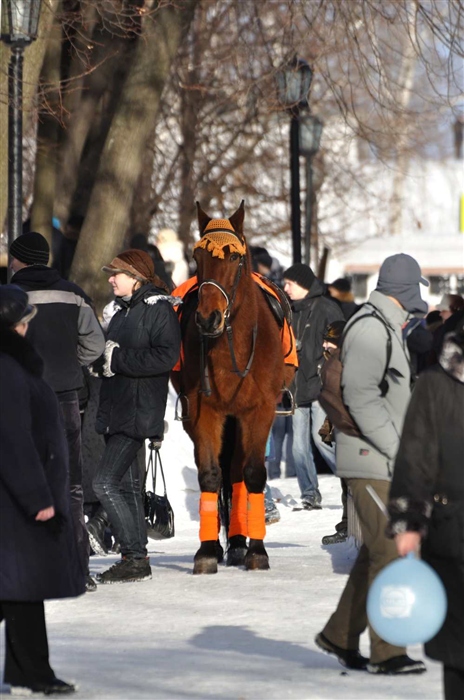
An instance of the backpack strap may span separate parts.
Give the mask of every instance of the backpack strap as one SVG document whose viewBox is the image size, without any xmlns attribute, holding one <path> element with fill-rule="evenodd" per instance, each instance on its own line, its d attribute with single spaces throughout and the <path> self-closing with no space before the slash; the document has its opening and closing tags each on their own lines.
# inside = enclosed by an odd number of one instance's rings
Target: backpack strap
<svg viewBox="0 0 464 700">
<path fill-rule="evenodd" d="M 375 318 L 381 322 L 387 331 L 387 346 L 386 350 L 387 354 L 386 363 L 382 378 L 378 386 L 381 392 L 381 397 L 385 397 L 388 392 L 389 387 L 387 379 L 387 375 L 392 354 L 392 341 L 391 332 L 388 324 L 380 313 L 373 307 L 372 311 L 362 315 L 355 319 L 349 324 L 344 333 L 340 345 L 340 356 L 344 339 L 345 339 L 348 332 L 357 322 L 367 318 Z"/>
</svg>

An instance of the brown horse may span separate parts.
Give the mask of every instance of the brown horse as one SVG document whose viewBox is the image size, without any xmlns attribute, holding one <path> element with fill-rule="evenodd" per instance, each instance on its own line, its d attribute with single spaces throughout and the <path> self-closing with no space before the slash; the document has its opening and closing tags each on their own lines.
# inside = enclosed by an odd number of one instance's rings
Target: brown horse
<svg viewBox="0 0 464 700">
<path fill-rule="evenodd" d="M 264 488 L 266 480 L 265 457 L 266 442 L 272 425 L 279 394 L 293 376 L 294 368 L 285 364 L 279 327 L 261 290 L 251 275 L 251 260 L 243 232 L 244 202 L 229 219 L 212 219 L 197 205 L 201 238 L 194 248 L 194 257 L 197 264 L 198 296 L 189 312 L 187 299 L 183 312 L 182 325 L 183 355 L 180 372 L 173 372 L 173 382 L 183 401 L 183 412 L 188 415 L 184 428 L 193 441 L 200 486 L 200 547 L 194 558 L 194 573 L 216 573 L 218 561 L 222 561 L 222 549 L 219 544 L 218 496 L 222 483 L 221 460 L 228 459 L 229 463 L 232 498 L 228 536 L 227 565 L 244 565 L 248 569 L 269 569 L 269 559 L 263 543 L 265 532 Z M 234 429 L 232 444 L 225 445 L 224 441 L 231 425 Z"/>
</svg>

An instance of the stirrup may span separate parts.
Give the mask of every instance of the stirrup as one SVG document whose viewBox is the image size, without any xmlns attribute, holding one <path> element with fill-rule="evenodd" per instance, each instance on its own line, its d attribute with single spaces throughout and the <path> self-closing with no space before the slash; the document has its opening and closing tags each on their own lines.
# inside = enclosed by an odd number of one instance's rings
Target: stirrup
<svg viewBox="0 0 464 700">
<path fill-rule="evenodd" d="M 281 406 L 284 402 L 284 396 L 288 396 L 287 402 L 289 403 L 289 407 L 280 409 L 276 407 L 275 415 L 286 416 L 290 415 L 294 415 L 295 409 L 295 404 L 293 395 L 291 391 L 285 386 L 282 390 L 282 397 Z"/>
<path fill-rule="evenodd" d="M 184 394 L 178 394 L 175 405 L 175 420 L 178 421 L 185 422 L 190 420 L 189 401 L 188 397 Z M 185 399 L 186 405 L 186 414 L 183 413 L 182 399 Z M 180 411 L 179 408 L 179 403 L 180 405 Z"/>
</svg>

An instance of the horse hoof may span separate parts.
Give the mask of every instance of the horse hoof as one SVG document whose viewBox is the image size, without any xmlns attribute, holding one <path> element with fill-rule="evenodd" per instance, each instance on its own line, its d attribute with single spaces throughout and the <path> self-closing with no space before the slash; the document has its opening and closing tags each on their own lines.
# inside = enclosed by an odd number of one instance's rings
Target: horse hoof
<svg viewBox="0 0 464 700">
<path fill-rule="evenodd" d="M 202 542 L 200 547 L 194 557 L 194 563 L 193 574 L 212 574 L 217 573 L 218 567 L 218 556 L 222 548 L 218 540 L 214 540 Z"/>
<path fill-rule="evenodd" d="M 247 547 L 243 548 L 236 547 L 238 548 L 230 548 L 227 553 L 227 566 L 245 566 L 245 559 L 247 552 Z"/>
<path fill-rule="evenodd" d="M 218 564 L 217 559 L 213 558 L 199 558 L 194 560 L 193 575 L 200 574 L 213 574 L 217 573 L 218 569 Z"/>
<path fill-rule="evenodd" d="M 245 558 L 245 566 L 247 570 L 269 570 L 270 568 L 268 555 L 266 554 L 252 553 L 248 552 Z"/>
</svg>

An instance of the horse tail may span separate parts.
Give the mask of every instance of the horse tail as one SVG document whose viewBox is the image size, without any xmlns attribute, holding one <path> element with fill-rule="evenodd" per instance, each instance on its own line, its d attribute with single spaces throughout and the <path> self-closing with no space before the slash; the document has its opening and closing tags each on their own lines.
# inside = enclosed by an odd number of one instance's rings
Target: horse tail
<svg viewBox="0 0 464 700">
<path fill-rule="evenodd" d="M 237 419 L 231 416 L 227 416 L 223 429 L 222 444 L 221 451 L 219 455 L 219 464 L 221 469 L 222 479 L 221 489 L 219 495 L 219 508 L 221 521 L 226 533 L 226 540 L 228 535 L 230 522 L 230 516 L 232 493 L 231 470 L 232 456 L 236 439 L 237 425 Z"/>
</svg>

